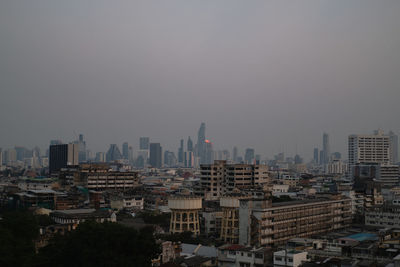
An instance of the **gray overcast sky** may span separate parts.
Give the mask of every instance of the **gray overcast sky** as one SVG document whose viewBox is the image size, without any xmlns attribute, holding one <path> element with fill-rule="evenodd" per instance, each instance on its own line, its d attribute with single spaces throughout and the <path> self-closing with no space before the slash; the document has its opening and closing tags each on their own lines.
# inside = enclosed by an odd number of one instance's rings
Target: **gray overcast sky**
<svg viewBox="0 0 400 267">
<path fill-rule="evenodd" d="M 270 156 L 283 150 L 289 154 L 297 152 L 310 158 L 314 146 L 321 146 L 323 131 L 330 134 L 332 151 L 346 152 L 348 133 L 368 133 L 377 128 L 400 132 L 399 116 L 400 110 L 400 1 L 353 0 L 261 1 L 253 0 L 183 1 L 94 1 L 74 0 L 62 1 L 2 0 L 0 6 L 0 147 L 48 145 L 50 139 L 61 139 L 66 142 L 74 140 L 74 132 L 86 135 L 89 148 L 95 151 L 105 151 L 110 143 L 131 142 L 136 148 L 139 136 L 149 136 L 166 148 L 175 150 L 181 138 L 190 135 L 195 140 L 201 121 L 206 122 L 208 137 L 214 142 L 217 149 L 229 148 L 237 144 L 241 152 L 247 147 L 254 147 L 257 153 Z"/>
</svg>

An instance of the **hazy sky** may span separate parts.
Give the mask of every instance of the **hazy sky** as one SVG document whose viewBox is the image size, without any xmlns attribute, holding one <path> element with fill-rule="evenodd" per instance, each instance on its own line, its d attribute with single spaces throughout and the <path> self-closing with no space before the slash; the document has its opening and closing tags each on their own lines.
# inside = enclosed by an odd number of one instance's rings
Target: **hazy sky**
<svg viewBox="0 0 400 267">
<path fill-rule="evenodd" d="M 258 153 L 268 156 L 284 151 L 289 154 L 297 152 L 311 158 L 313 146 L 321 146 L 323 131 L 330 134 L 331 150 L 345 153 L 348 133 L 369 133 L 378 127 L 400 133 L 400 1 L 353 0 L 261 1 L 212 0 L 152 1 L 94 1 L 74 0 L 62 1 L 2 0 L 0 5 L 0 147 L 5 148 L 20 145 L 31 147 L 36 144 L 44 148 L 51 139 L 73 140 L 76 133 L 83 133 L 92 151 L 106 151 L 110 143 L 131 142 L 136 148 L 139 136 L 148 136 L 168 149 L 176 150 L 180 139 L 191 135 L 195 141 L 200 122 L 205 121 L 207 137 L 213 141 L 217 149 L 232 148 L 236 143 L 242 153 L 245 147 L 254 147 Z"/>
</svg>

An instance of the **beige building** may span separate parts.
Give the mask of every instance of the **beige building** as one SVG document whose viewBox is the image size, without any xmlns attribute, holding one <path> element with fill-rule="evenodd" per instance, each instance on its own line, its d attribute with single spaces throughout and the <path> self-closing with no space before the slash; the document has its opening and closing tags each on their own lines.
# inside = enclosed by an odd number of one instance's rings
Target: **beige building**
<svg viewBox="0 0 400 267">
<path fill-rule="evenodd" d="M 256 186 L 266 187 L 269 182 L 269 178 L 268 167 L 265 165 L 237 164 L 227 164 L 227 161 L 215 161 L 214 164 L 206 164 L 200 166 L 200 186 L 196 191 L 196 195 L 204 197 L 207 200 L 218 200 L 223 195 L 230 194 L 241 189 L 250 189 Z"/>
<path fill-rule="evenodd" d="M 239 244 L 255 246 L 272 246 L 281 245 L 291 238 L 300 237 L 307 237 L 324 233 L 347 227 L 351 222 L 351 199 L 338 195 L 330 197 L 313 199 L 308 200 L 273 203 L 269 200 L 241 200 L 239 210 Z"/>
<path fill-rule="evenodd" d="M 168 199 L 168 206 L 171 211 L 170 229 L 170 233 L 181 233 L 186 231 L 190 231 L 195 235 L 200 235 L 199 212 L 202 208 L 202 199 L 193 197 L 173 197 Z"/>
<path fill-rule="evenodd" d="M 101 163 L 91 164 L 82 164 L 78 167 L 72 168 L 67 168 L 61 169 L 59 176 L 60 181 L 63 186 L 83 186 L 91 190 L 113 190 L 124 191 L 138 186 L 139 182 L 138 173 L 131 171 L 116 171 L 112 169 L 109 165 L 105 163 Z"/>
</svg>

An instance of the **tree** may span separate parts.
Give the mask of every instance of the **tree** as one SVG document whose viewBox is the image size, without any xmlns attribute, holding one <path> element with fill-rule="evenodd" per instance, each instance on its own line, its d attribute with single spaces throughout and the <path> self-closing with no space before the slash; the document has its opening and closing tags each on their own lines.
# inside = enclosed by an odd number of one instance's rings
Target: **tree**
<svg viewBox="0 0 400 267">
<path fill-rule="evenodd" d="M 31 266 L 31 264 L 35 254 L 35 248 L 34 241 L 37 237 L 39 232 L 37 223 L 35 217 L 31 214 L 27 212 L 17 211 L 12 212 L 7 212 L 2 214 L 2 218 L 0 221 L 0 266 Z"/>
<path fill-rule="evenodd" d="M 40 250 L 35 265 L 40 266 L 137 266 L 151 266 L 151 260 L 158 257 L 160 250 L 159 246 L 157 245 L 153 236 L 153 228 L 144 228 L 139 232 L 132 228 L 113 223 L 106 223 L 86 222 L 80 224 L 77 229 L 63 236 L 59 235 L 52 239 L 48 245 Z"/>
</svg>

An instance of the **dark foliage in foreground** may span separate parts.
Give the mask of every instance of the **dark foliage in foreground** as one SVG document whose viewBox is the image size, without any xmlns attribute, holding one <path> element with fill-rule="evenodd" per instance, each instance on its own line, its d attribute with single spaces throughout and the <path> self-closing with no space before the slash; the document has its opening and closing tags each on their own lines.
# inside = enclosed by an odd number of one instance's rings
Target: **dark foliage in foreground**
<svg viewBox="0 0 400 267">
<path fill-rule="evenodd" d="M 159 246 L 157 245 L 153 236 L 153 229 L 144 229 L 139 232 L 134 229 L 113 223 L 104 223 L 86 222 L 79 225 L 77 229 L 63 236 L 57 236 L 51 240 L 49 245 L 41 249 L 36 259 L 35 266 L 151 266 L 151 259 L 158 257 Z"/>
<path fill-rule="evenodd" d="M 154 239 L 152 228 L 146 228 L 139 232 L 132 228 L 127 227 L 114 223 L 103 223 L 87 222 L 80 224 L 76 230 L 68 233 L 64 236 L 58 235 L 49 241 L 49 245 L 41 249 L 38 254 L 35 254 L 35 241 L 39 236 L 39 226 L 45 226 L 55 223 L 47 216 L 43 215 L 35 216 L 26 211 L 2 212 L 0 223 L 0 266 L 99 266 L 151 266 L 151 259 L 158 257 L 160 250 Z"/>
<path fill-rule="evenodd" d="M 39 231 L 37 219 L 31 213 L 20 211 L 16 211 L 12 212 L 6 212 L 1 214 L 0 227 L 0 266 L 30 266 L 35 256 L 35 248 L 33 240 L 38 236 Z"/>
</svg>

